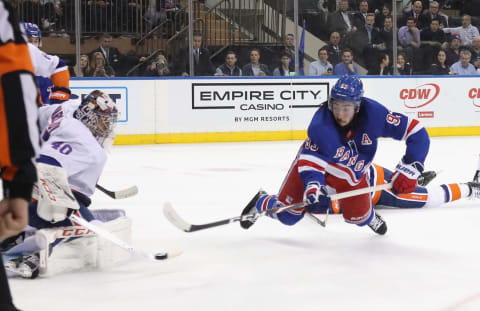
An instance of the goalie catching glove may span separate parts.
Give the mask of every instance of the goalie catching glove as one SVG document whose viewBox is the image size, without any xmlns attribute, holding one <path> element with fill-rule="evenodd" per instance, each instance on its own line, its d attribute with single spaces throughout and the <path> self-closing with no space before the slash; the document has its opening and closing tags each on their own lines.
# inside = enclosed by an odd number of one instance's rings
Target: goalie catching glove
<svg viewBox="0 0 480 311">
<path fill-rule="evenodd" d="M 72 213 L 80 208 L 68 184 L 67 172 L 60 166 L 51 165 L 43 163 L 37 163 L 38 182 L 34 187 L 33 198 L 38 200 L 37 213 L 39 217 L 49 222 L 54 223 L 64 220 L 69 217 Z"/>
<path fill-rule="evenodd" d="M 391 180 L 393 183 L 393 190 L 399 193 L 409 193 L 414 191 L 417 185 L 417 180 L 423 170 L 423 165 L 418 162 L 414 162 L 410 164 L 406 164 L 402 161 L 399 162 L 401 163 L 397 164 L 395 172 L 392 175 Z"/>
<path fill-rule="evenodd" d="M 307 184 L 304 193 L 304 200 L 307 204 L 307 211 L 311 213 L 324 213 L 331 205 L 331 200 L 328 196 L 327 197 L 328 193 L 325 186 L 321 185 L 317 182 L 311 182 Z"/>
</svg>

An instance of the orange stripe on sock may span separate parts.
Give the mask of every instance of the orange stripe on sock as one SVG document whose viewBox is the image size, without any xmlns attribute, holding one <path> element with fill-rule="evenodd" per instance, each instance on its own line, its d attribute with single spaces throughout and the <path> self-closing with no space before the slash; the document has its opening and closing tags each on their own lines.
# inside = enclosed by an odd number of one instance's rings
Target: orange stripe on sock
<svg viewBox="0 0 480 311">
<path fill-rule="evenodd" d="M 460 188 L 458 184 L 448 184 L 449 189 L 450 187 L 451 195 L 451 201 L 453 201 L 457 200 L 461 198 L 461 192 Z"/>
</svg>

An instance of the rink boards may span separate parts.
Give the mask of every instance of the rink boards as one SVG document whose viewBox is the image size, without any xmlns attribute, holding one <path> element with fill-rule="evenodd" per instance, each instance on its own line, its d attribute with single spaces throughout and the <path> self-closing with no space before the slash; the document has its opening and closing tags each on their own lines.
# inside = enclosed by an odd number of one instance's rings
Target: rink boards
<svg viewBox="0 0 480 311">
<path fill-rule="evenodd" d="M 258 141 L 304 139 L 306 135 L 306 128 L 319 105 L 327 101 L 330 88 L 336 82 L 336 78 L 314 79 L 305 77 L 293 78 L 223 78 L 209 77 L 197 79 L 179 78 L 157 79 L 132 79 L 108 78 L 72 79 L 71 86 L 72 92 L 80 96 L 84 96 L 94 89 L 101 89 L 108 93 L 117 104 L 120 113 L 115 144 L 135 144 L 213 142 Z M 379 77 L 363 77 L 365 96 L 375 99 L 393 111 L 400 112 L 420 120 L 427 128 L 431 136 L 457 136 L 480 135 L 480 77 L 457 77 L 416 76 L 407 78 Z"/>
</svg>

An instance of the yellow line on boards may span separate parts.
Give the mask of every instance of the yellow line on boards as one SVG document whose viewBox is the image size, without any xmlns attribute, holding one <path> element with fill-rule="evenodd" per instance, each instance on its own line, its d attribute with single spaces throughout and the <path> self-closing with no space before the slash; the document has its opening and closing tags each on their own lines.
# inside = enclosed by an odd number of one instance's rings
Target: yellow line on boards
<svg viewBox="0 0 480 311">
<path fill-rule="evenodd" d="M 153 144 L 166 144 L 189 143 L 202 143 L 225 142 L 269 141 L 302 140 L 306 138 L 306 131 L 261 131 L 257 132 L 223 132 L 201 133 L 185 133 L 163 134 L 147 134 L 125 135 L 117 135 L 115 139 L 115 145 L 130 145 Z M 480 127 L 444 127 L 440 128 L 426 128 L 431 137 L 448 136 L 480 136 Z"/>
</svg>

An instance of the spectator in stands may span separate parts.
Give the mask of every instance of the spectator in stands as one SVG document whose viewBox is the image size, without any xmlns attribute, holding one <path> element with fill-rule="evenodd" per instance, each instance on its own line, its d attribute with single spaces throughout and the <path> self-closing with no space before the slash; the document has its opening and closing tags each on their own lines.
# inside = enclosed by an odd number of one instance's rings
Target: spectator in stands
<svg viewBox="0 0 480 311">
<path fill-rule="evenodd" d="M 447 75 L 451 74 L 450 69 L 446 64 L 446 52 L 443 50 L 439 50 L 437 55 L 437 59 L 436 62 L 431 65 L 430 70 L 430 74 L 435 75 Z"/>
<path fill-rule="evenodd" d="M 361 0 L 359 4 L 359 12 L 354 13 L 353 16 L 353 23 L 357 30 L 363 28 L 366 22 L 366 19 L 368 11 L 368 1 L 366 0 Z"/>
<path fill-rule="evenodd" d="M 447 66 L 451 66 L 451 65 L 459 60 L 461 44 L 460 37 L 458 34 L 452 34 L 450 38 L 450 44 L 446 51 L 447 58 L 446 62 Z"/>
<path fill-rule="evenodd" d="M 391 5 L 387 3 L 383 4 L 383 5 L 379 14 L 376 14 L 374 27 L 376 27 L 377 29 L 381 29 L 385 26 L 384 25 L 385 18 L 390 17 L 391 19 Z"/>
<path fill-rule="evenodd" d="M 421 44 L 420 37 L 420 31 L 416 26 L 414 17 L 409 17 L 407 21 L 407 25 L 400 28 L 398 32 L 398 40 L 402 47 L 404 52 L 413 63 L 413 69 L 416 70 L 416 66 L 418 63 L 415 58 L 418 54 L 418 51 Z"/>
<path fill-rule="evenodd" d="M 462 26 L 458 27 L 450 28 L 445 28 L 442 30 L 446 33 L 450 33 L 452 34 L 454 33 L 459 34 L 461 42 L 462 42 L 463 46 L 471 46 L 473 38 L 479 36 L 480 36 L 478 28 L 472 25 L 471 22 L 471 16 L 469 15 L 463 15 L 462 18 Z"/>
<path fill-rule="evenodd" d="M 412 73 L 412 68 L 405 53 L 402 52 L 397 55 L 397 70 L 400 76 L 401 75 L 411 75 Z"/>
<path fill-rule="evenodd" d="M 385 42 L 386 50 L 389 54 L 391 56 L 393 52 L 393 23 L 392 16 L 386 16 L 384 20 L 384 24 L 380 31 L 381 41 Z"/>
<path fill-rule="evenodd" d="M 328 59 L 329 61 L 332 65 L 334 67 L 339 63 L 341 62 L 342 50 L 342 46 L 340 45 L 341 39 L 340 33 L 336 32 L 332 32 L 330 36 L 330 40 L 328 46 L 327 44 Z"/>
<path fill-rule="evenodd" d="M 430 27 L 423 29 L 420 33 L 421 42 L 420 55 L 420 64 L 426 64 L 422 69 L 429 68 L 432 63 L 435 57 L 438 53 L 446 39 L 445 33 L 440 29 L 440 20 L 437 18 L 433 18 L 430 23 Z"/>
<path fill-rule="evenodd" d="M 261 58 L 260 52 L 257 48 L 253 48 L 250 53 L 250 63 L 246 64 L 242 69 L 243 73 L 243 76 L 270 76 L 271 74 L 269 69 L 267 65 L 260 63 L 260 56 Z"/>
<path fill-rule="evenodd" d="M 440 4 L 436 1 L 431 1 L 429 4 L 429 8 L 427 12 L 424 13 L 425 19 L 424 17 L 424 22 L 428 25 L 430 25 L 432 20 L 434 19 L 438 19 L 439 20 L 440 28 L 448 27 L 448 25 L 446 17 L 440 14 L 439 13 Z"/>
<path fill-rule="evenodd" d="M 285 38 L 283 50 L 281 54 L 285 53 L 289 53 L 291 61 L 290 62 L 289 67 L 290 72 L 295 72 L 295 39 L 293 34 L 287 34 Z"/>
<path fill-rule="evenodd" d="M 353 51 L 347 48 L 343 50 L 342 55 L 342 62 L 336 65 L 334 69 L 334 75 L 340 75 L 338 76 L 349 75 L 358 75 L 358 67 L 353 64 Z"/>
<path fill-rule="evenodd" d="M 273 72 L 273 76 L 290 76 L 291 73 L 295 74 L 295 72 L 290 72 L 289 65 L 291 61 L 290 55 L 291 54 L 283 52 L 281 56 L 281 62 L 279 67 L 275 68 Z"/>
<path fill-rule="evenodd" d="M 472 61 L 474 62 L 472 62 L 476 70 L 477 74 L 479 74 L 480 76 L 480 56 L 478 56 Z"/>
<path fill-rule="evenodd" d="M 114 77 L 115 73 L 113 69 L 110 65 L 106 64 L 105 59 L 102 53 L 100 52 L 94 52 L 92 55 L 90 60 L 91 70 L 92 77 Z"/>
<path fill-rule="evenodd" d="M 194 76 L 211 76 L 215 73 L 215 69 L 210 59 L 210 54 L 208 50 L 202 46 L 203 38 L 201 33 L 195 33 L 193 36 L 193 48 L 194 70 Z M 189 58 L 189 47 L 185 47 L 179 52 L 179 56 L 177 62 L 177 68 L 176 72 L 182 76 L 189 76 L 190 67 Z"/>
<path fill-rule="evenodd" d="M 472 61 L 478 59 L 476 58 L 480 57 L 480 36 L 479 36 L 472 38 L 471 54 L 472 52 Z"/>
<path fill-rule="evenodd" d="M 311 76 L 317 76 L 332 75 L 333 73 L 333 68 L 332 64 L 328 61 L 328 51 L 327 46 L 324 46 L 318 50 L 318 56 L 319 60 L 310 63 L 308 75 Z"/>
<path fill-rule="evenodd" d="M 377 64 L 376 64 L 368 71 L 368 75 L 381 75 L 379 76 L 388 75 L 392 75 L 392 69 L 390 65 L 390 59 L 388 54 L 384 52 L 380 52 L 382 53 L 379 53 L 378 58 Z"/>
<path fill-rule="evenodd" d="M 80 57 L 80 71 L 78 71 L 76 64 L 70 72 L 71 76 L 80 77 L 87 77 L 92 76 L 92 72 L 91 69 L 88 55 L 84 54 L 83 53 Z"/>
<path fill-rule="evenodd" d="M 343 37 L 348 33 L 352 31 L 356 30 L 354 25 L 352 16 L 348 13 L 349 5 L 348 0 L 340 0 L 339 10 L 329 15 L 327 19 L 327 28 L 330 33 L 334 32 L 338 32 Z"/>
<path fill-rule="evenodd" d="M 408 24 L 408 19 L 413 18 L 414 23 L 417 28 L 421 28 L 426 22 L 424 21 L 425 17 L 422 13 L 423 13 L 423 5 L 421 1 L 414 1 L 412 5 L 412 9 L 404 14 L 402 19 L 398 26 L 404 26 Z M 426 24 L 427 27 L 429 25 L 427 24 Z"/>
<path fill-rule="evenodd" d="M 166 76 L 170 75 L 170 70 L 168 62 L 164 52 L 160 51 L 158 53 L 147 67 L 144 73 L 144 76 Z"/>
<path fill-rule="evenodd" d="M 461 75 L 474 75 L 478 74 L 474 66 L 470 63 L 471 57 L 471 52 L 465 49 L 460 52 L 460 60 L 452 65 L 451 67 L 450 65 L 450 70 L 452 74 Z"/>
<path fill-rule="evenodd" d="M 102 54 L 106 62 L 106 65 L 112 67 L 115 72 L 119 72 L 121 61 L 123 56 L 118 49 L 112 46 L 113 39 L 111 35 L 107 33 L 105 33 L 100 36 L 99 41 L 99 47 L 89 53 L 91 59 L 94 53 L 99 52 Z"/>
<path fill-rule="evenodd" d="M 220 66 L 216 69 L 215 76 L 242 76 L 242 70 L 236 65 L 237 61 L 237 57 L 235 52 L 233 51 L 227 51 L 225 58 L 225 63 Z"/>
<path fill-rule="evenodd" d="M 368 70 L 371 70 L 374 66 L 378 66 L 378 61 L 379 51 L 386 51 L 386 44 L 382 41 L 382 37 L 377 29 L 374 28 L 375 15 L 372 13 L 368 13 L 366 19 L 366 24 L 362 27 L 358 29 L 354 36 L 357 40 L 354 46 L 358 46 L 360 50 L 358 52 L 362 55 L 365 65 Z"/>
</svg>

